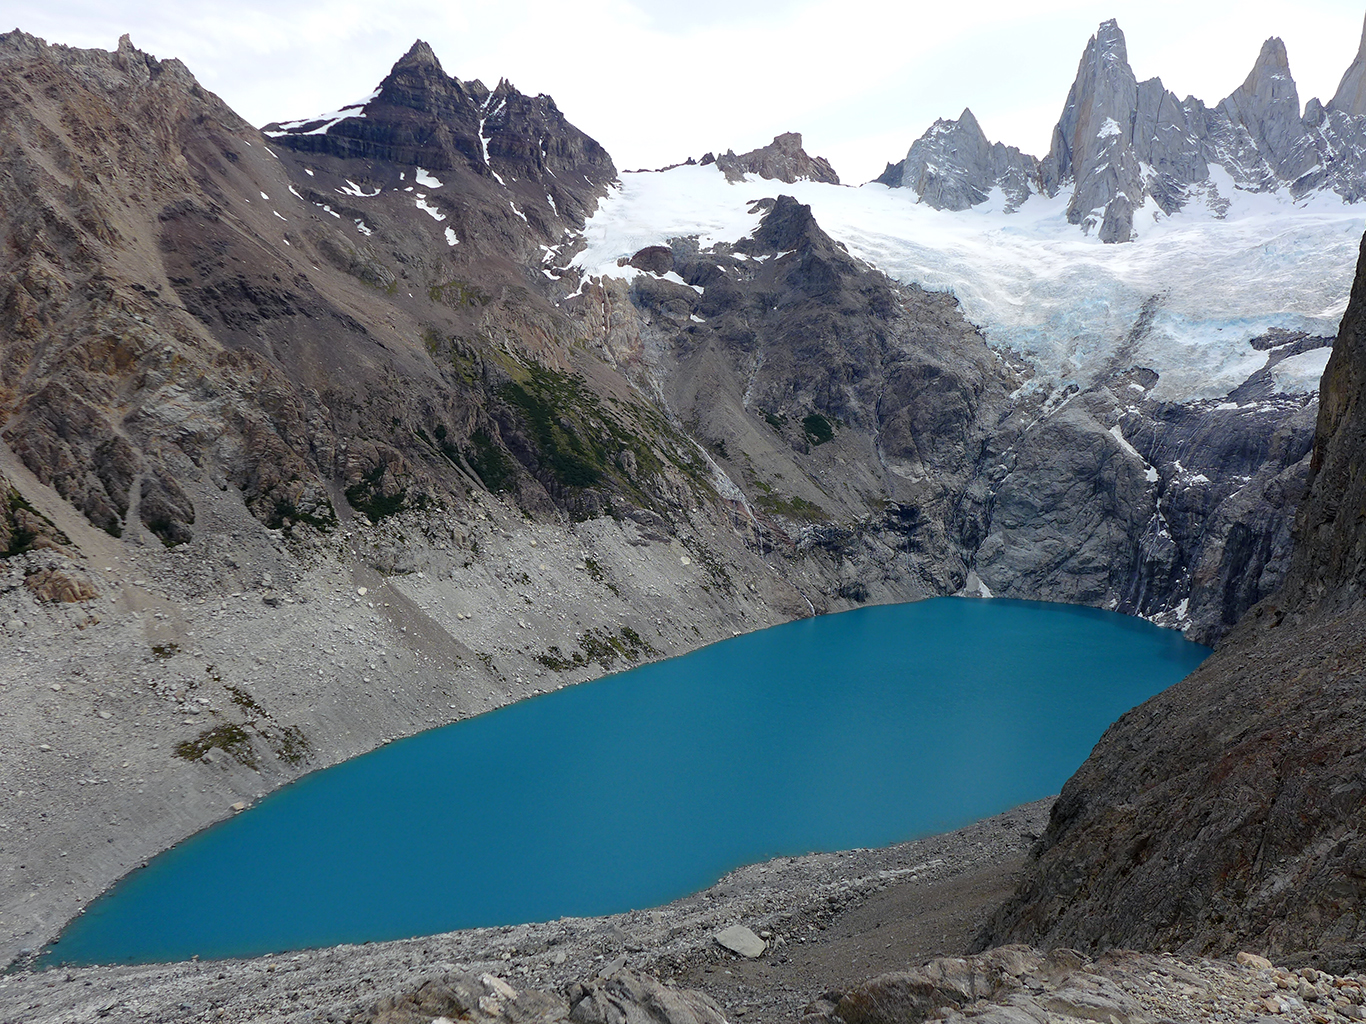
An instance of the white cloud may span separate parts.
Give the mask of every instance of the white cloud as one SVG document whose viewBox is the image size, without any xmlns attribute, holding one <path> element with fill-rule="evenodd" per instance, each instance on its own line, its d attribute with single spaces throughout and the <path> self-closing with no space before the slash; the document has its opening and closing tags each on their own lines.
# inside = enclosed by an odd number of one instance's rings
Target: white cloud
<svg viewBox="0 0 1366 1024">
<path fill-rule="evenodd" d="M 493 83 L 505 76 L 526 92 L 549 92 L 572 121 L 603 143 L 621 167 L 658 166 L 715 149 L 757 147 L 782 130 L 803 131 L 808 150 L 828 156 L 845 179 L 859 182 L 877 174 L 935 119 L 971 107 L 990 136 L 1041 155 L 1087 39 L 1102 19 L 1116 16 L 1128 39 L 1130 60 L 1141 78 L 1159 74 L 1171 89 L 1215 103 L 1242 82 L 1267 35 L 1285 39 L 1302 98 L 1330 96 L 1358 47 L 1363 9 L 1340 0 L 1303 0 L 1292 10 L 1278 0 L 1247 0 L 1233 13 L 1226 2 L 1062 2 L 1044 8 L 999 0 L 956 5 L 878 0 L 761 0 L 755 3 L 696 0 L 683 6 L 658 0 L 509 0 L 497 5 L 469 0 L 393 0 L 382 5 L 327 0 L 208 2 L 187 5 L 141 0 L 114 5 L 78 0 L 57 4 L 11 0 L 6 11 L 19 27 L 55 42 L 110 48 L 125 30 L 143 50 L 183 59 L 201 80 L 254 123 L 308 116 L 368 94 L 417 36 L 430 42 L 449 74 Z"/>
</svg>

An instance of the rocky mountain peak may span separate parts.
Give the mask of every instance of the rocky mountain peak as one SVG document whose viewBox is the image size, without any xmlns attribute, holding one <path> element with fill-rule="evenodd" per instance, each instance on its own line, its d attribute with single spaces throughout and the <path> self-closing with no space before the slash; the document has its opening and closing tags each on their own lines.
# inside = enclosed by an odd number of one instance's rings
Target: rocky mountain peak
<svg viewBox="0 0 1366 1024">
<path fill-rule="evenodd" d="M 804 151 L 801 133 L 790 132 L 777 135 L 770 144 L 737 156 L 732 149 L 715 159 L 715 163 L 730 179 L 735 180 L 747 173 L 757 174 L 763 178 L 791 183 L 801 180 L 809 180 L 839 185 L 838 175 L 824 157 L 812 157 Z"/>
<path fill-rule="evenodd" d="M 1041 173 L 1045 188 L 1053 195 L 1068 179 L 1075 184 L 1067 212 L 1069 223 L 1080 224 L 1087 233 L 1097 228 L 1102 241 L 1126 241 L 1131 237 L 1133 211 L 1141 202 L 1144 189 L 1140 165 L 1131 145 L 1132 129 L 1138 105 L 1138 82 L 1127 60 L 1125 37 L 1114 20 L 1102 23 L 1096 35 L 1090 39 L 1080 61 L 1075 80 L 1054 133 L 1049 153 L 1042 162 Z"/>
<path fill-rule="evenodd" d="M 400 68 L 412 66 L 427 66 L 432 67 L 439 71 L 443 71 L 440 62 L 430 45 L 421 39 L 417 39 L 406 53 L 394 66 L 393 71 L 397 71 Z"/>
<path fill-rule="evenodd" d="M 810 243 L 813 237 L 829 242 L 828 238 L 816 222 L 810 206 L 801 203 L 792 196 L 781 195 L 772 201 L 761 201 L 760 209 L 766 208 L 762 222 L 752 236 L 762 251 L 790 252 Z"/>
<path fill-rule="evenodd" d="M 1341 111 L 1352 116 L 1366 115 L 1366 21 L 1364 21 L 1362 38 L 1355 58 L 1344 74 L 1336 92 L 1326 105 L 1329 111 Z"/>
<path fill-rule="evenodd" d="M 1300 103 L 1284 44 L 1278 37 L 1271 37 L 1264 43 L 1252 70 L 1239 88 L 1219 104 L 1217 109 L 1228 117 L 1234 126 L 1243 127 L 1280 178 L 1294 180 L 1314 163 L 1314 154 L 1298 145 L 1305 131 L 1300 120 Z"/>
<path fill-rule="evenodd" d="M 1252 191 L 1288 190 L 1294 197 L 1329 188 L 1350 203 L 1366 196 L 1366 30 L 1357 56 L 1327 107 L 1312 99 L 1301 116 L 1299 96 L 1282 39 L 1267 39 L 1245 81 L 1213 109 L 1192 96 L 1181 101 L 1156 78 L 1139 83 L 1128 62 L 1125 36 L 1114 19 L 1103 22 L 1085 47 L 1047 155 L 1040 160 L 988 141 L 968 111 L 956 121 L 938 120 L 913 146 L 905 159 L 889 166 L 876 180 L 889 186 L 913 188 L 924 202 L 941 209 L 959 210 L 982 203 L 999 186 L 1008 197 L 1007 212 L 1036 191 L 1050 196 L 1069 191 L 1068 221 L 1110 243 L 1134 238 L 1135 212 L 1147 208 L 1146 216 L 1172 215 L 1197 195 L 1217 214 L 1228 202 L 1209 173 L 1212 165 L 1221 166 L 1238 189 Z"/>
<path fill-rule="evenodd" d="M 429 44 L 418 39 L 366 100 L 322 117 L 270 125 L 264 129 L 276 142 L 298 151 L 420 167 L 436 172 L 468 169 L 506 188 L 507 177 L 546 184 L 561 209 L 578 213 L 592 207 L 592 196 L 615 177 L 615 169 L 604 149 L 569 123 L 548 96 L 525 97 L 504 77 L 491 93 L 480 81 L 463 82 L 445 73 Z"/>
<path fill-rule="evenodd" d="M 922 201 L 938 209 L 963 210 L 985 201 L 993 189 L 1000 188 L 1006 197 L 1006 209 L 1014 209 L 1032 193 L 1039 190 L 1039 162 L 1016 148 L 990 142 L 970 109 L 965 108 L 957 120 L 940 119 L 912 145 L 905 160 L 889 167 L 878 180 L 888 185 L 913 189 Z"/>
<path fill-rule="evenodd" d="M 1115 19 L 1108 19 L 1100 24 L 1096 34 L 1091 40 L 1088 49 L 1094 60 L 1102 60 L 1128 66 L 1126 38 Z"/>
</svg>

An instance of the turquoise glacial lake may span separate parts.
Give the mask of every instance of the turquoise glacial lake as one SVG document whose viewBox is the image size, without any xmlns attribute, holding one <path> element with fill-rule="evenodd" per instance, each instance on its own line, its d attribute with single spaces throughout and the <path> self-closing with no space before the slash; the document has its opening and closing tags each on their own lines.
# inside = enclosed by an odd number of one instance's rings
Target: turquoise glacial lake
<svg viewBox="0 0 1366 1024">
<path fill-rule="evenodd" d="M 602 914 L 654 906 L 702 889 L 738 865 L 776 856 L 887 844 L 957 827 L 1058 790 L 1117 716 L 1189 674 L 1210 651 L 1141 620 L 1099 610 L 1029 602 L 946 598 L 807 619 L 728 640 L 685 655 L 542 696 L 395 743 L 302 779 L 152 860 L 87 909 L 44 954 L 45 963 L 123 963 L 240 956 L 436 933 L 460 928 Z"/>
</svg>

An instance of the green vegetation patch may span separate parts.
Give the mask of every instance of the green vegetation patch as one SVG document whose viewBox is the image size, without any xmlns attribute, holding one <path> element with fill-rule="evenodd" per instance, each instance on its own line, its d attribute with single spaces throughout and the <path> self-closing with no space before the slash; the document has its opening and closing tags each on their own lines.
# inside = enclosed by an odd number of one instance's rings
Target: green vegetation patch
<svg viewBox="0 0 1366 1024">
<path fill-rule="evenodd" d="M 218 748 L 245 766 L 256 769 L 257 762 L 250 738 L 244 728 L 238 725 L 228 724 L 203 731 L 193 740 L 181 741 L 174 749 L 175 756 L 190 761 L 200 760 L 211 748 Z"/>
<path fill-rule="evenodd" d="M 377 522 L 386 517 L 399 513 L 405 508 L 407 495 L 406 487 L 395 495 L 386 495 L 378 488 L 386 468 L 381 465 L 375 467 L 358 482 L 345 490 L 346 498 L 353 508 L 364 514 L 373 522 Z"/>
<path fill-rule="evenodd" d="M 258 717 L 269 718 L 263 707 L 259 705 L 249 693 L 243 689 L 234 685 L 229 684 L 224 687 L 229 694 L 232 701 L 240 707 Z"/>
<path fill-rule="evenodd" d="M 306 760 L 311 750 L 311 746 L 300 728 L 296 726 L 289 726 L 281 729 L 278 735 L 270 735 L 269 741 L 278 757 L 282 760 L 292 765 L 297 765 Z"/>
<path fill-rule="evenodd" d="M 430 301 L 443 304 L 455 308 L 477 308 L 486 307 L 494 301 L 494 296 L 473 284 L 457 280 L 452 280 L 445 283 L 432 285 L 427 289 Z"/>
<path fill-rule="evenodd" d="M 518 412 L 538 453 L 546 474 L 565 487 L 583 488 L 613 483 L 637 505 L 654 506 L 657 498 L 647 488 L 649 481 L 669 464 L 683 474 L 699 492 L 710 493 L 709 468 L 702 452 L 678 432 L 661 412 L 645 404 L 625 403 L 609 395 L 605 402 L 592 392 L 583 378 L 533 363 L 508 368 L 513 379 L 498 389 L 498 395 Z"/>
<path fill-rule="evenodd" d="M 834 428 L 831 422 L 824 416 L 818 413 L 814 413 L 805 417 L 802 421 L 803 430 L 809 442 L 816 445 L 825 443 L 834 439 Z"/>
<path fill-rule="evenodd" d="M 577 668 L 583 668 L 595 661 L 604 669 L 610 669 L 620 657 L 633 665 L 648 655 L 659 655 L 659 651 L 630 627 L 623 627 L 618 634 L 589 629 L 579 641 L 579 649 L 567 657 L 558 646 L 554 645 L 535 659 L 550 670 L 562 672 Z"/>
<path fill-rule="evenodd" d="M 593 580 L 603 584 L 617 596 L 621 596 L 619 588 L 608 578 L 605 570 L 597 560 L 588 556 L 584 561 L 586 570 Z"/>
<path fill-rule="evenodd" d="M 571 487 L 586 487 L 599 483 L 603 478 L 610 456 L 603 442 L 612 435 L 605 422 L 594 414 L 598 412 L 596 399 L 586 389 L 580 379 L 533 364 L 525 381 L 512 381 L 499 388 L 500 396 L 520 411 L 550 472 L 561 484 Z M 586 428 L 591 425 L 598 428 L 596 438 Z"/>
<path fill-rule="evenodd" d="M 182 650 L 179 645 L 173 642 L 169 642 L 164 644 L 153 645 L 151 649 L 154 658 L 161 660 L 170 659 Z"/>
<path fill-rule="evenodd" d="M 9 558 L 31 549 L 40 536 L 48 536 L 55 544 L 72 545 L 71 541 L 64 532 L 58 529 L 52 521 L 37 511 L 15 488 L 10 488 L 5 498 L 4 508 L 10 525 L 8 540 L 5 550 L 0 553 L 0 558 Z M 41 522 L 47 529 L 40 531 L 20 525 L 27 520 Z"/>
<path fill-rule="evenodd" d="M 464 454 L 466 461 L 487 489 L 494 493 L 507 490 L 513 477 L 513 467 L 511 461 L 501 448 L 485 430 L 480 429 L 473 432 L 470 437 L 470 447 Z"/>
<path fill-rule="evenodd" d="M 794 520 L 821 521 L 828 519 L 826 512 L 818 505 L 800 497 L 788 497 L 778 494 L 762 494 L 754 504 L 767 513 L 781 515 Z"/>
</svg>

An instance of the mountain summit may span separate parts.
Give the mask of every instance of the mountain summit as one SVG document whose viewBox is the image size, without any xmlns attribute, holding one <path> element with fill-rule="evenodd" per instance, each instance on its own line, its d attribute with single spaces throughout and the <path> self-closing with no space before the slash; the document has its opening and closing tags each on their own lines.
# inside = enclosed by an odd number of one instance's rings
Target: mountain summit
<svg viewBox="0 0 1366 1024">
<path fill-rule="evenodd" d="M 591 196 L 617 176 L 609 154 L 595 141 L 568 122 L 549 95 L 526 96 L 504 79 L 492 91 L 477 79 L 465 82 L 446 74 L 429 44 L 418 39 L 368 98 L 319 117 L 267 125 L 262 131 L 276 142 L 298 152 L 326 154 L 343 159 L 367 159 L 402 165 L 415 165 L 437 173 L 467 168 L 487 178 L 536 182 L 551 193 L 556 203 L 581 213 L 592 209 Z"/>
<path fill-rule="evenodd" d="M 1326 189 L 1352 203 L 1366 193 L 1366 41 L 1328 106 L 1312 98 L 1302 113 L 1284 42 L 1268 38 L 1245 81 L 1214 108 L 1189 95 L 1182 101 L 1156 78 L 1138 82 L 1128 61 L 1126 40 L 1116 21 L 1108 19 L 1086 45 L 1046 157 L 1041 160 L 988 140 L 968 110 L 957 121 L 939 120 L 912 145 L 904 161 L 890 165 L 878 181 L 914 190 L 921 201 L 939 209 L 960 210 L 986 202 L 995 189 L 1001 189 L 1009 213 L 1032 195 L 1068 195 L 1067 220 L 1106 242 L 1129 241 L 1142 221 L 1169 216 L 1195 200 L 1205 201 L 1218 216 L 1227 208 L 1230 188 L 1258 192 L 1288 191 L 1295 198 Z"/>
</svg>

